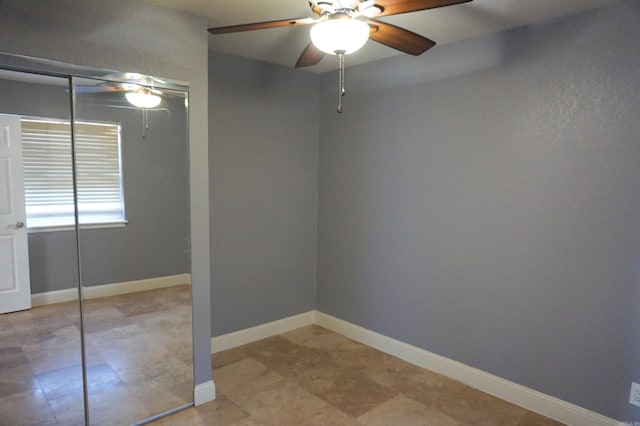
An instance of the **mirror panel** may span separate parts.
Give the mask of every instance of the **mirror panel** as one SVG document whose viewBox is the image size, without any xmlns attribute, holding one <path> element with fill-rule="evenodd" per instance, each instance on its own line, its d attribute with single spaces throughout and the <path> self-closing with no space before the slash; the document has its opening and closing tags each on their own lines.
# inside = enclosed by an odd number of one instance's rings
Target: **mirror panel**
<svg viewBox="0 0 640 426">
<path fill-rule="evenodd" d="M 0 424 L 83 424 L 84 408 L 81 354 L 80 314 L 78 299 L 78 265 L 74 217 L 62 225 L 54 223 L 61 210 L 74 210 L 70 126 L 71 117 L 69 79 L 0 69 L 0 113 L 17 121 L 19 130 L 2 128 L 2 139 L 22 146 L 22 159 L 3 168 L 0 197 L 17 208 L 18 195 L 26 195 L 26 208 L 21 217 L 8 215 L 8 211 L 0 212 L 0 241 L 23 239 L 29 250 L 14 253 L 0 250 L 3 273 L 10 270 L 4 266 L 13 264 L 7 257 L 15 256 L 16 271 L 2 275 L 0 288 L 11 286 L 9 276 L 26 272 L 27 298 L 34 300 L 31 308 L 7 306 L 0 316 Z M 23 172 L 23 183 L 9 177 L 8 169 Z M 26 227 L 16 227 L 17 222 L 26 222 Z M 4 303 L 9 296 L 0 295 Z M 6 166 L 9 159 L 1 162 Z"/>
<path fill-rule="evenodd" d="M 79 245 L 85 342 L 89 425 L 131 424 L 193 402 L 192 325 L 189 239 L 190 231 L 189 184 L 186 93 L 178 90 L 150 89 L 141 85 L 74 77 L 74 149 L 79 226 Z M 136 106 L 131 96 L 144 93 L 161 103 L 157 105 Z"/>
</svg>

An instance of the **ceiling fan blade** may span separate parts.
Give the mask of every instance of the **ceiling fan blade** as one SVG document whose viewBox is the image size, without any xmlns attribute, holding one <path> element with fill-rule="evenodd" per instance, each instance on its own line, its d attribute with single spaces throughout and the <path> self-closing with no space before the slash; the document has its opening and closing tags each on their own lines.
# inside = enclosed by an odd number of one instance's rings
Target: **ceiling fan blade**
<svg viewBox="0 0 640 426">
<path fill-rule="evenodd" d="M 382 0 L 376 3 L 376 7 L 382 8 L 382 12 L 379 16 L 386 16 L 418 11 L 436 8 L 469 2 L 473 0 Z"/>
<path fill-rule="evenodd" d="M 295 19 L 290 19 L 270 21 L 245 24 L 213 28 L 209 28 L 208 31 L 212 34 L 222 34 L 240 32 L 272 28 L 281 27 L 286 27 L 306 25 L 312 24 L 317 21 L 311 18 L 293 18 Z"/>
<path fill-rule="evenodd" d="M 108 82 L 110 83 L 86 84 L 82 85 L 77 83 L 74 90 L 78 93 L 100 93 L 129 91 L 130 89 L 126 86 L 131 86 L 120 83 L 114 83 Z"/>
<path fill-rule="evenodd" d="M 321 7 L 314 3 L 310 1 L 309 0 L 309 5 L 313 13 L 318 17 L 322 15 L 323 10 Z"/>
<path fill-rule="evenodd" d="M 383 22 L 375 20 L 368 20 L 367 22 L 371 28 L 370 39 L 387 46 L 401 51 L 407 53 L 417 56 L 421 54 L 436 44 L 435 42 L 418 34 L 402 28 Z"/>
<path fill-rule="evenodd" d="M 318 64 L 325 55 L 325 53 L 320 50 L 311 42 L 310 42 L 302 53 L 297 62 L 295 68 L 310 66 Z"/>
</svg>

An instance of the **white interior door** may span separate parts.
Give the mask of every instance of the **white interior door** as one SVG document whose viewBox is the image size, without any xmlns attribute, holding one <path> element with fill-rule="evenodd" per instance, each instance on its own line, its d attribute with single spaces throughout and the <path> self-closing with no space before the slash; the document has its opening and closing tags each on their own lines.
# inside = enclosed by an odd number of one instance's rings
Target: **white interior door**
<svg viewBox="0 0 640 426">
<path fill-rule="evenodd" d="M 28 242 L 24 196 L 24 186 L 20 118 L 16 116 L 0 114 L 0 313 L 27 309 L 31 307 L 31 299 L 28 254 Z"/>
</svg>

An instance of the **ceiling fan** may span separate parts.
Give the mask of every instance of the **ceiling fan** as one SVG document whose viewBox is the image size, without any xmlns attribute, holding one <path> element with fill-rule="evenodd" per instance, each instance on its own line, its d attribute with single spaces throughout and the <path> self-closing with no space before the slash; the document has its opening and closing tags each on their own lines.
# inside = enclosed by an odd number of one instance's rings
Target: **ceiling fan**
<svg viewBox="0 0 640 426">
<path fill-rule="evenodd" d="M 148 110 L 158 107 L 162 101 L 163 92 L 152 86 L 143 86 L 142 83 L 153 83 L 153 78 L 144 78 L 132 78 L 142 84 L 129 83 L 114 81 L 91 80 L 85 79 L 80 81 L 81 84 L 75 84 L 74 89 L 76 93 L 83 93 L 87 94 L 96 93 L 123 93 L 126 100 L 131 107 L 117 107 L 122 108 L 131 108 L 140 109 L 142 113 L 143 127 L 142 138 L 146 139 L 148 129 L 149 131 L 148 114 Z"/>
<path fill-rule="evenodd" d="M 339 56 L 340 70 L 340 97 L 344 95 L 344 55 L 354 52 L 363 46 L 369 38 L 377 42 L 400 51 L 417 56 L 434 46 L 435 42 L 412 31 L 381 21 L 376 18 L 436 8 L 469 2 L 473 0 L 311 0 L 309 4 L 314 17 L 298 18 L 269 21 L 212 28 L 208 30 L 211 34 L 224 34 L 281 27 L 313 25 L 310 33 L 312 41 L 306 46 L 295 65 L 296 68 L 317 65 L 327 53 Z M 338 112 L 342 112 L 342 106 L 339 102 Z"/>
<path fill-rule="evenodd" d="M 76 85 L 74 90 L 78 93 L 116 93 L 123 92 L 126 98 L 133 106 L 141 108 L 153 108 L 159 105 L 161 101 L 162 91 L 152 87 L 141 86 L 136 84 L 112 82 L 100 82 L 100 83 L 88 85 Z"/>
</svg>

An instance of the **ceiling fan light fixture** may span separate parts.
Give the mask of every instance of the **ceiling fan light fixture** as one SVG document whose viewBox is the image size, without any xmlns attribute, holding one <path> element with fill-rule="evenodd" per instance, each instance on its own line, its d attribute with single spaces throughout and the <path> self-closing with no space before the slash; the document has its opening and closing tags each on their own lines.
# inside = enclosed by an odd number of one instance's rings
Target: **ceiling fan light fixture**
<svg viewBox="0 0 640 426">
<path fill-rule="evenodd" d="M 360 20 L 351 18 L 345 19 L 330 19 L 320 22 L 312 27 L 310 32 L 311 40 L 318 49 L 326 53 L 336 55 L 339 51 L 347 54 L 355 52 L 363 46 L 369 38 L 370 30 L 369 26 L 364 22 Z"/>
<path fill-rule="evenodd" d="M 127 101 L 136 107 L 143 108 L 153 108 L 158 106 L 161 101 L 161 97 L 153 93 L 148 89 L 139 89 L 139 90 L 128 92 L 125 95 Z"/>
</svg>

